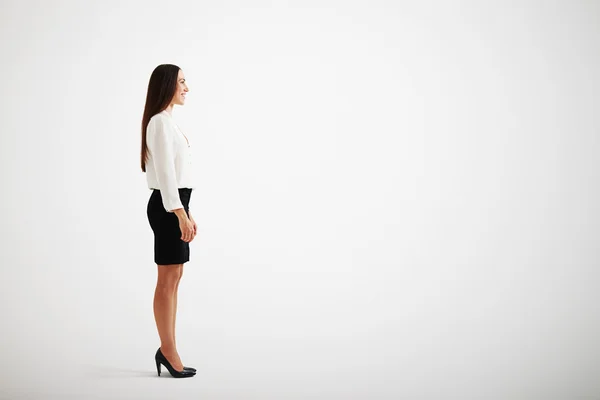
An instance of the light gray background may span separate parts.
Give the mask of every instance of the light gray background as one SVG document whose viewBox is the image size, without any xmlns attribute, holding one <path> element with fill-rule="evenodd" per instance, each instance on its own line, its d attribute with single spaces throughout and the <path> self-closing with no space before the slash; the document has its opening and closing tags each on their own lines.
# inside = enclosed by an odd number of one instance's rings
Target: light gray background
<svg viewBox="0 0 600 400">
<path fill-rule="evenodd" d="M 600 3 L 596 1 L 192 1 L 96 2 L 11 0 L 1 3 L 2 102 L 1 165 L 2 172 L 0 398 L 5 399 L 414 399 L 600 399 L 599 221 L 599 133 Z M 193 146 L 198 187 L 190 204 L 199 228 L 180 288 L 177 339 L 183 362 L 199 369 L 194 379 L 157 378 L 153 357 L 159 344 L 152 309 L 157 270 L 146 207 L 150 193 L 139 165 L 141 116 L 150 72 L 161 62 L 182 66 L 190 88 L 186 106 L 177 106 L 173 115 Z"/>
</svg>

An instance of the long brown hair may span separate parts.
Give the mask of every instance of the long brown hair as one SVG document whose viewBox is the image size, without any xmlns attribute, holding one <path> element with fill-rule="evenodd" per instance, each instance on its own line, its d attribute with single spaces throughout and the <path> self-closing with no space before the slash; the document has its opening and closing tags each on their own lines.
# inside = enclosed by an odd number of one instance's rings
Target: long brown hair
<svg viewBox="0 0 600 400">
<path fill-rule="evenodd" d="M 151 75 L 148 86 L 146 99 L 141 126 L 141 168 L 143 172 L 147 172 L 145 166 L 148 156 L 148 150 L 146 138 L 147 125 L 152 117 L 167 108 L 172 100 L 177 88 L 177 79 L 180 68 L 172 64 L 161 64 L 155 68 Z"/>
</svg>

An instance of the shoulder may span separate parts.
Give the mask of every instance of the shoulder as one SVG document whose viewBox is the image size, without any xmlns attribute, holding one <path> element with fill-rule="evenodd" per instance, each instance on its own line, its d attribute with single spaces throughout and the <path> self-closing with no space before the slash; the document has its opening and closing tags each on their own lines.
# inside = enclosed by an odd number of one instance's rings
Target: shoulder
<svg viewBox="0 0 600 400">
<path fill-rule="evenodd" d="M 152 116 L 149 121 L 152 122 L 164 122 L 168 120 L 168 117 L 161 112 Z"/>
<path fill-rule="evenodd" d="M 148 126 L 158 127 L 163 128 L 172 129 L 174 124 L 172 120 L 168 116 L 161 112 L 156 114 L 151 117 L 148 123 Z"/>
</svg>

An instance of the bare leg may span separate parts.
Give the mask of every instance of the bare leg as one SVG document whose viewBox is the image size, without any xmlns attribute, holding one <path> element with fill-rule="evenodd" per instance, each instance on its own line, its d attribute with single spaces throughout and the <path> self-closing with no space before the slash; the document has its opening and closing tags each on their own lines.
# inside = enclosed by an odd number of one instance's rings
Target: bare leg
<svg viewBox="0 0 600 400">
<path fill-rule="evenodd" d="M 177 353 L 173 327 L 175 294 L 179 277 L 180 279 L 182 264 L 174 265 L 158 265 L 158 276 L 154 299 L 154 315 L 161 343 L 161 351 L 174 368 L 179 371 L 183 371 L 183 365 Z"/>
<path fill-rule="evenodd" d="M 173 339 L 176 347 L 176 337 L 175 333 L 176 329 L 176 321 L 177 305 L 178 291 L 179 285 L 183 272 L 183 264 L 181 264 L 181 267 L 180 272 L 178 278 L 176 282 L 174 293 L 173 308 L 173 318 L 172 325 L 173 335 Z"/>
</svg>

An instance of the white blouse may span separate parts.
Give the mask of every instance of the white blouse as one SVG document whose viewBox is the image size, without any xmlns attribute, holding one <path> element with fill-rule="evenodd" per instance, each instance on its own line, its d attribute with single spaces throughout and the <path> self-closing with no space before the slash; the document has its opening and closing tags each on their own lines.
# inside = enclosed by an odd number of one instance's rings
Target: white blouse
<svg viewBox="0 0 600 400">
<path fill-rule="evenodd" d="M 194 188 L 191 160 L 192 156 L 191 147 L 187 138 L 175 123 L 172 117 L 167 111 L 163 111 L 151 117 L 147 127 L 146 138 L 148 149 L 148 158 L 146 162 L 146 176 L 149 189 L 160 189 L 164 209 L 169 213 L 176 209 L 183 208 L 179 195 L 179 188 Z"/>
</svg>

